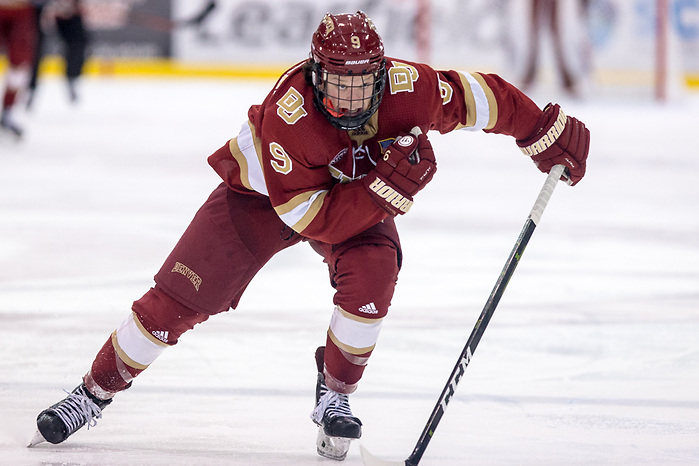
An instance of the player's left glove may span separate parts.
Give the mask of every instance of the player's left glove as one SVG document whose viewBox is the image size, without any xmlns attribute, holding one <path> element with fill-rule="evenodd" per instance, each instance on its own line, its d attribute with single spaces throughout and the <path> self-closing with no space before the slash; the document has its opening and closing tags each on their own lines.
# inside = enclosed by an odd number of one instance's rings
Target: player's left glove
<svg viewBox="0 0 699 466">
<path fill-rule="evenodd" d="M 395 140 L 386 150 L 382 158 L 377 161 L 376 168 L 368 173 L 363 179 L 364 185 L 376 203 L 392 216 L 401 215 L 407 212 L 413 204 L 413 197 L 430 182 L 436 171 L 436 161 L 432 147 L 426 135 L 416 126 L 410 133 L 399 135 Z"/>
<path fill-rule="evenodd" d="M 538 168 L 544 173 L 548 173 L 553 166 L 559 164 L 566 166 L 569 173 L 568 184 L 575 185 L 583 178 L 586 170 L 586 161 L 589 150 L 590 133 L 583 123 L 575 118 L 565 115 L 558 104 L 548 104 L 545 108 L 531 135 L 524 139 L 516 140 L 517 144 L 525 155 L 530 156 Z"/>
</svg>

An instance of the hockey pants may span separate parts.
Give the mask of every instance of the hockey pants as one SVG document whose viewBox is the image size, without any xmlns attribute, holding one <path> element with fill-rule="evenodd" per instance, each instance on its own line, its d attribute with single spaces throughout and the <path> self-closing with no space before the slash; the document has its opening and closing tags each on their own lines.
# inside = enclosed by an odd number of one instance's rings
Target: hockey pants
<svg viewBox="0 0 699 466">
<path fill-rule="evenodd" d="M 97 355 L 84 381 L 89 390 L 98 397 L 106 399 L 129 386 L 134 377 L 147 368 L 167 347 L 176 344 L 181 335 L 213 315 L 236 307 L 243 292 L 257 272 L 278 252 L 300 242 L 308 242 L 323 258 L 328 267 L 331 285 L 335 288 L 334 305 L 326 338 L 325 365 L 324 373 L 329 387 L 339 392 L 350 393 L 354 391 L 376 343 L 395 288 L 401 259 L 399 239 L 393 220 L 388 219 L 341 243 L 333 245 L 303 238 L 291 231 L 279 218 L 264 195 L 236 193 L 222 184 L 211 195 L 201 208 L 155 277 L 155 286 L 133 304 L 132 312 L 112 334 Z M 285 360 L 284 349 L 272 345 L 269 351 L 276 351 L 280 360 Z M 279 312 L 284 312 L 283 302 L 279 302 Z"/>
</svg>

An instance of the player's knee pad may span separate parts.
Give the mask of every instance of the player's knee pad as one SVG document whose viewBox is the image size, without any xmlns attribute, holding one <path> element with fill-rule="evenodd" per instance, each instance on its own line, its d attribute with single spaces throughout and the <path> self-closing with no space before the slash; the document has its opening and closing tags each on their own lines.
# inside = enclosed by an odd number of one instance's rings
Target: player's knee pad
<svg viewBox="0 0 699 466">
<path fill-rule="evenodd" d="M 398 250 L 393 244 L 363 244 L 344 250 L 335 263 L 335 271 L 333 279 L 337 291 L 334 297 L 334 303 L 339 306 L 346 312 L 365 319 L 381 319 L 386 315 L 393 295 L 398 275 Z"/>
<path fill-rule="evenodd" d="M 150 339 L 154 339 L 167 345 L 175 345 L 182 334 L 191 329 L 197 324 L 203 322 L 208 319 L 209 315 L 192 310 L 173 298 L 157 286 L 152 288 L 141 298 L 134 303 L 132 308 L 144 335 Z"/>
<path fill-rule="evenodd" d="M 117 355 L 128 367 L 143 371 L 169 346 L 176 344 L 180 336 L 195 325 L 206 320 L 210 316 L 189 309 L 168 295 L 158 288 L 152 288 L 140 299 L 134 303 L 132 312 L 112 334 L 112 343 Z"/>
</svg>

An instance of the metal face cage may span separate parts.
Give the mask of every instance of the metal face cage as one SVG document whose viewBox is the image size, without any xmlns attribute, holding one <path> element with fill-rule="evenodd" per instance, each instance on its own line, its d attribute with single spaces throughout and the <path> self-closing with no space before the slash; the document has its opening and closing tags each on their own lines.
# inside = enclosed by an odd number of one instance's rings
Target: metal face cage
<svg viewBox="0 0 699 466">
<path fill-rule="evenodd" d="M 334 127 L 344 130 L 350 130 L 357 129 L 364 125 L 376 111 L 380 103 L 385 87 L 385 62 L 373 72 L 362 74 L 334 74 L 323 69 L 320 64 L 316 63 L 312 70 L 314 91 L 317 106 Z"/>
</svg>

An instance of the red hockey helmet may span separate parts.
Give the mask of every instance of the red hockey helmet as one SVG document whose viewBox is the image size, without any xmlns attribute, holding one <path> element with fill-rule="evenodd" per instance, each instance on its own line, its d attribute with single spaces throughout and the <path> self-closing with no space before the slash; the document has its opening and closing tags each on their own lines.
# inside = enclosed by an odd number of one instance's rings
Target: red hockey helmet
<svg viewBox="0 0 699 466">
<path fill-rule="evenodd" d="M 333 125 L 344 130 L 360 128 L 375 113 L 380 103 L 385 85 L 385 64 L 383 43 L 372 21 L 360 10 L 353 14 L 326 14 L 312 38 L 311 51 L 313 86 L 318 107 Z M 342 92 L 338 91 L 339 86 L 343 88 Z"/>
</svg>

